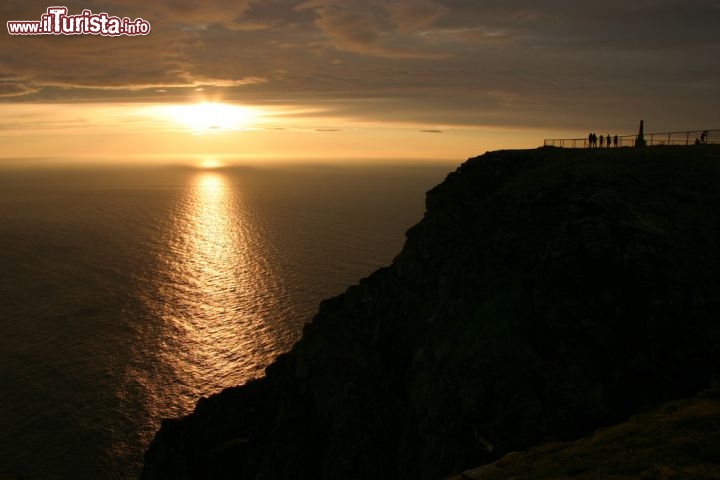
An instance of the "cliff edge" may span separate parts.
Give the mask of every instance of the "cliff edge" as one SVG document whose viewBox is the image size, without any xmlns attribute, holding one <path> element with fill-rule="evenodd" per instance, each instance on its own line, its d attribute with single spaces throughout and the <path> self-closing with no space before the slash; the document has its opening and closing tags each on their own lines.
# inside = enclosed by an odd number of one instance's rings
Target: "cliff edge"
<svg viewBox="0 0 720 480">
<path fill-rule="evenodd" d="M 164 421 L 146 455 L 142 479 L 238 478 L 243 479 L 437 479 L 494 461 L 506 453 L 546 442 L 571 440 L 662 402 L 693 395 L 720 378 L 720 164 L 720 148 L 714 146 L 575 150 L 552 149 L 492 152 L 469 160 L 427 194 L 425 218 L 407 232 L 406 246 L 389 267 L 380 269 L 341 295 L 323 302 L 299 342 L 266 370 L 266 377 L 200 400 L 191 416 Z"/>
</svg>

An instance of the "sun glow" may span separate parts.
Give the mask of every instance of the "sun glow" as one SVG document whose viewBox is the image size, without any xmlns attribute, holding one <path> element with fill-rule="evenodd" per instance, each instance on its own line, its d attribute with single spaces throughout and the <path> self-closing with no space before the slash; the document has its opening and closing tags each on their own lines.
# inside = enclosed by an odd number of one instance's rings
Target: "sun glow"
<svg viewBox="0 0 720 480">
<path fill-rule="evenodd" d="M 201 169 L 210 170 L 220 168 L 222 165 L 217 159 L 210 157 L 206 158 L 205 158 L 200 161 L 199 166 Z"/>
<path fill-rule="evenodd" d="M 222 103 L 206 102 L 186 105 L 171 105 L 159 106 L 152 112 L 154 116 L 158 117 L 162 120 L 167 120 L 188 130 L 195 134 L 204 134 L 243 130 L 248 128 L 252 122 L 257 120 L 260 115 L 258 110 L 254 108 Z"/>
</svg>

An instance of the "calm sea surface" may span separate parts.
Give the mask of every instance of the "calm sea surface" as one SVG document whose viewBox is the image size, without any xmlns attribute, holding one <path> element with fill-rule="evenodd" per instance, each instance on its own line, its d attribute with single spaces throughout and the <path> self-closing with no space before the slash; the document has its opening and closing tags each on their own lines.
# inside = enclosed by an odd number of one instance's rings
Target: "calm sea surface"
<svg viewBox="0 0 720 480">
<path fill-rule="evenodd" d="M 405 230 L 422 218 L 425 191 L 441 181 L 453 165 L 409 165 L 402 166 L 305 166 L 195 170 L 179 168 L 139 168 L 0 170 L 0 476 L 63 479 L 137 478 L 144 451 L 163 418 L 191 413 L 197 399 L 260 375 L 273 358 L 290 347 L 322 299 L 339 293 L 380 266 L 387 265 L 402 247 Z"/>
</svg>

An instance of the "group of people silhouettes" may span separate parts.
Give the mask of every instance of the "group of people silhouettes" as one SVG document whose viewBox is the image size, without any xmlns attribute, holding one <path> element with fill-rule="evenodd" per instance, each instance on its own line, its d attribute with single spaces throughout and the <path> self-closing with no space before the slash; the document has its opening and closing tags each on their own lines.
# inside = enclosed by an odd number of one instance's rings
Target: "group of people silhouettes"
<svg viewBox="0 0 720 480">
<path fill-rule="evenodd" d="M 612 137 L 608 134 L 605 138 L 603 135 L 599 135 L 599 136 L 594 133 L 590 133 L 588 136 L 588 148 L 601 147 L 618 147 L 619 138 L 617 134 Z"/>
</svg>

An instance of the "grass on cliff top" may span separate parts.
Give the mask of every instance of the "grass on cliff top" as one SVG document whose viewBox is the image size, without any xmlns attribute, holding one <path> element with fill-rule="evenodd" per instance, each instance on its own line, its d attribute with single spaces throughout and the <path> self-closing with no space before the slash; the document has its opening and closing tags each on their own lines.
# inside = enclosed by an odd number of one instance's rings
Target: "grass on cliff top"
<svg viewBox="0 0 720 480">
<path fill-rule="evenodd" d="M 526 452 L 512 452 L 494 463 L 464 473 L 454 480 L 563 479 L 623 480 L 638 479 L 679 480 L 684 479 L 707 480 L 720 478 L 720 391 L 715 390 L 704 394 L 694 399 L 672 402 L 652 411 L 635 416 L 625 423 L 597 431 L 590 436 L 575 442 L 553 443 L 534 448 Z"/>
</svg>

